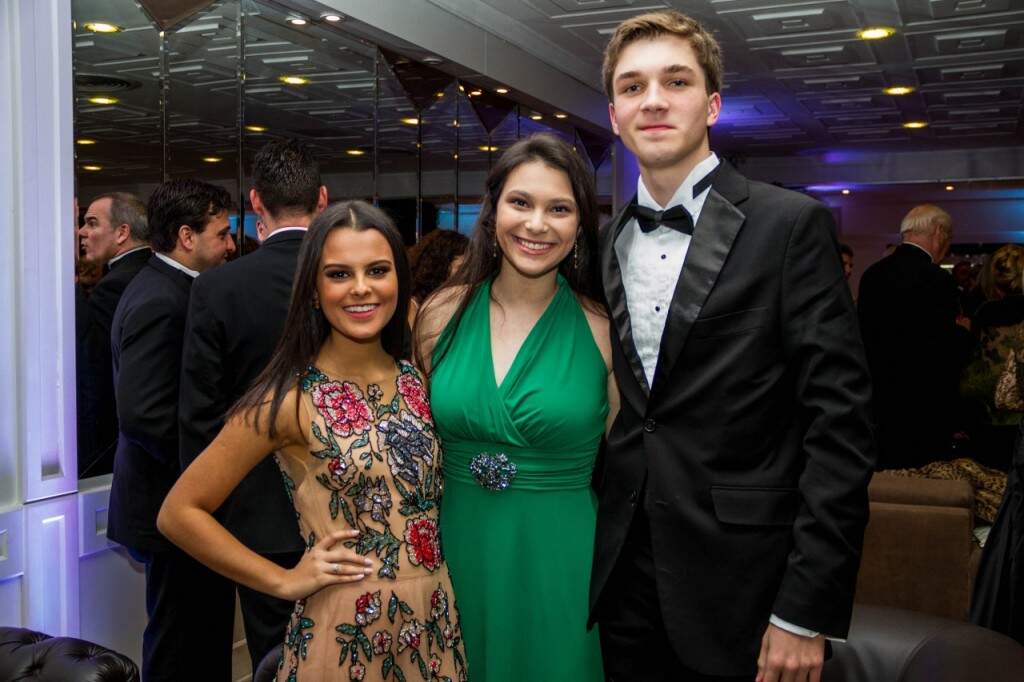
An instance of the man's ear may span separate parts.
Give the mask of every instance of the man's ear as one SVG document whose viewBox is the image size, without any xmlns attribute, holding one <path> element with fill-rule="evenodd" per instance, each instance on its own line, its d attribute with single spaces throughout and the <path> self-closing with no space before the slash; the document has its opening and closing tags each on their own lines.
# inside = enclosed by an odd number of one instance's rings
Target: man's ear
<svg viewBox="0 0 1024 682">
<path fill-rule="evenodd" d="M 193 251 L 196 247 L 197 235 L 189 225 L 185 224 L 179 226 L 177 237 L 177 243 L 187 252 Z"/>
<path fill-rule="evenodd" d="M 324 210 L 327 206 L 329 202 L 327 189 L 325 185 L 321 185 L 319 189 L 316 210 L 317 215 Z"/>
<path fill-rule="evenodd" d="M 708 106 L 707 126 L 713 126 L 718 120 L 721 110 L 722 102 L 720 93 L 716 92 L 709 95 Z"/>
<path fill-rule="evenodd" d="M 127 242 L 131 238 L 130 227 L 128 224 L 124 223 L 115 228 L 115 243 L 120 246 Z"/>
<path fill-rule="evenodd" d="M 259 194 L 255 189 L 251 189 L 249 193 L 250 204 L 256 214 L 262 217 L 265 215 L 265 207 Z"/>
<path fill-rule="evenodd" d="M 613 102 L 609 102 L 608 107 L 608 112 L 611 125 L 614 134 L 618 136 L 620 134 L 615 115 L 615 108 Z"/>
</svg>

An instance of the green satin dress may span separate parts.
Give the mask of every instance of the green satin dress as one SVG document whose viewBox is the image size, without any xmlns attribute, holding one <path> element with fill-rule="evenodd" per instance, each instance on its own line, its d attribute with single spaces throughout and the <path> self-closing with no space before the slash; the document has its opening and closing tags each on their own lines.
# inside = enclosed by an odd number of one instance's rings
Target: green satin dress
<svg viewBox="0 0 1024 682">
<path fill-rule="evenodd" d="M 556 295 L 525 340 L 500 386 L 496 385 L 492 360 L 489 311 L 490 281 L 478 288 L 457 327 L 450 323 L 439 338 L 432 360 L 431 405 L 443 449 L 444 495 L 440 516 L 442 545 L 457 595 L 470 679 L 474 682 L 586 682 L 603 680 L 597 628 L 587 632 L 588 595 L 596 520 L 596 499 L 590 481 L 608 410 L 606 367 L 580 304 L 565 280 L 559 277 Z"/>
</svg>

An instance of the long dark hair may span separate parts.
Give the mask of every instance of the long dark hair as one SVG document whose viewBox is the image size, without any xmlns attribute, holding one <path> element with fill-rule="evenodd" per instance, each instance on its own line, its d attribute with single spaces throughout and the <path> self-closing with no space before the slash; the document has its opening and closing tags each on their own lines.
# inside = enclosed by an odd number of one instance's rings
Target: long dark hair
<svg viewBox="0 0 1024 682">
<path fill-rule="evenodd" d="M 230 416 L 253 413 L 255 427 L 259 432 L 262 409 L 269 403 L 267 418 L 268 432 L 271 438 L 277 438 L 275 423 L 283 399 L 314 360 L 330 334 L 331 326 L 321 310 L 313 306 L 321 260 L 326 240 L 333 231 L 341 229 L 375 230 L 385 237 L 392 251 L 398 283 L 398 300 L 395 312 L 381 332 L 381 343 L 385 351 L 397 359 L 402 357 L 406 337 L 411 278 L 401 234 L 384 212 L 362 201 L 346 201 L 331 205 L 313 220 L 301 247 L 284 331 L 267 366 L 231 410 Z"/>
<path fill-rule="evenodd" d="M 488 174 L 480 212 L 463 263 L 453 276 L 434 296 L 452 287 L 464 287 L 465 291 L 452 318 L 456 330 L 473 295 L 480 286 L 499 272 L 503 258 L 500 249 L 496 249 L 496 219 L 499 199 L 509 175 L 522 164 L 539 161 L 552 168 L 566 173 L 570 182 L 580 218 L 575 258 L 572 252 L 558 265 L 558 271 L 585 305 L 601 307 L 604 299 L 599 276 L 597 237 L 599 214 L 594 178 L 579 153 L 559 138 L 547 133 L 538 133 L 517 141 L 503 153 Z M 416 350 L 418 366 L 426 367 L 420 344 Z M 446 346 L 440 350 L 439 363 L 447 351 Z M 430 363 L 432 373 L 437 363 Z"/>
<path fill-rule="evenodd" d="M 412 277 L 412 298 L 418 302 L 422 302 L 448 279 L 452 261 L 465 253 L 469 240 L 466 236 L 451 230 L 436 229 L 423 237 L 410 254 Z"/>
</svg>

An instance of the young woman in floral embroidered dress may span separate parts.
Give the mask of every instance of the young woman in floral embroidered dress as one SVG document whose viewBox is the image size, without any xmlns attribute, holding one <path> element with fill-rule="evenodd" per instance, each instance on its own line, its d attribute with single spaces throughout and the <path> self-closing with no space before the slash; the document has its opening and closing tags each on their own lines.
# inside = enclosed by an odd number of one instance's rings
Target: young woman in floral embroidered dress
<svg viewBox="0 0 1024 682">
<path fill-rule="evenodd" d="M 237 582 L 297 602 L 287 633 L 277 679 L 301 682 L 328 680 L 465 680 L 467 676 L 461 631 L 448 571 L 440 549 L 437 517 L 441 491 L 440 451 L 421 377 L 411 364 L 400 358 L 409 299 L 409 274 L 400 236 L 385 214 L 358 200 L 329 206 L 312 224 L 301 251 L 285 333 L 268 367 L 234 409 L 220 435 L 183 474 L 166 499 L 157 522 L 162 532 L 193 556 Z M 250 551 L 224 529 L 212 515 L 240 480 L 268 453 L 275 452 L 309 549 L 296 567 L 286 570 Z"/>
</svg>

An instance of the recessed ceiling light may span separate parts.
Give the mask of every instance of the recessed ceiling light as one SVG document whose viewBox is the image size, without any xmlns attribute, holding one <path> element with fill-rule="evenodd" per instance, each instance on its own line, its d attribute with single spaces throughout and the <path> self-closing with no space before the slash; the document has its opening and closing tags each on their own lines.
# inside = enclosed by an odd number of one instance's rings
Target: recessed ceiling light
<svg viewBox="0 0 1024 682">
<path fill-rule="evenodd" d="M 123 30 L 121 27 L 114 24 L 103 22 L 87 22 L 82 25 L 87 30 L 97 33 L 116 33 Z"/>
<path fill-rule="evenodd" d="M 563 119 L 567 118 L 567 114 L 559 112 L 560 113 L 555 113 L 554 116 L 558 119 Z"/>
<path fill-rule="evenodd" d="M 279 80 L 284 83 L 291 85 L 304 85 L 310 82 L 308 79 L 302 77 L 296 76 L 289 76 L 288 75 L 279 77 Z"/>
<path fill-rule="evenodd" d="M 454 153 L 453 155 L 453 159 L 457 160 L 459 157 L 458 153 Z"/>
<path fill-rule="evenodd" d="M 951 185 L 946 185 L 945 188 L 946 191 L 954 191 L 955 187 L 956 186 L 949 184 Z"/>
<path fill-rule="evenodd" d="M 401 119 L 401 122 L 408 125 L 419 125 L 419 119 L 415 117 L 406 117 Z"/>
<path fill-rule="evenodd" d="M 222 157 L 212 156 L 207 156 L 202 158 L 203 161 L 209 163 L 217 163 L 222 161 L 223 159 Z"/>
<path fill-rule="evenodd" d="M 841 193 L 844 195 L 848 195 L 850 194 L 850 190 L 845 188 L 841 190 Z"/>
<path fill-rule="evenodd" d="M 890 27 L 870 27 L 857 32 L 857 37 L 866 40 L 875 40 L 887 38 L 895 34 L 896 30 Z"/>
<path fill-rule="evenodd" d="M 442 98 L 446 95 L 445 94 L 443 91 L 439 91 L 434 95 L 438 98 Z"/>
<path fill-rule="evenodd" d="M 354 156 L 361 156 L 365 154 L 365 151 L 360 149 L 350 149 L 345 151 L 347 155 Z"/>
<path fill-rule="evenodd" d="M 94 96 L 88 98 L 88 101 L 93 104 L 102 105 L 111 105 L 116 104 L 120 101 L 116 97 L 104 96 Z"/>
<path fill-rule="evenodd" d="M 480 151 L 494 152 L 499 150 L 499 147 L 495 146 L 492 146 L 484 145 L 479 147 Z"/>
<path fill-rule="evenodd" d="M 482 90 L 478 89 L 476 89 L 468 93 L 472 96 L 478 96 L 482 95 Z"/>
<path fill-rule="evenodd" d="M 324 14 L 321 18 L 325 21 L 329 22 L 334 23 L 342 21 L 344 17 L 338 14 Z"/>
<path fill-rule="evenodd" d="M 268 129 L 267 127 L 260 125 L 250 124 L 245 126 L 246 130 L 253 133 L 262 133 L 267 131 Z"/>
<path fill-rule="evenodd" d="M 541 114 L 535 114 L 537 113 L 530 115 L 530 118 L 535 121 L 543 120 L 541 119 L 543 118 Z"/>
<path fill-rule="evenodd" d="M 889 95 L 898 96 L 910 94 L 916 90 L 912 87 L 908 86 L 892 86 L 884 89 L 885 94 Z"/>
<path fill-rule="evenodd" d="M 495 92 L 499 94 L 508 94 L 509 90 L 508 88 L 502 87 L 498 87 L 500 88 L 496 88 Z"/>
<path fill-rule="evenodd" d="M 306 19 L 301 17 L 292 17 L 287 19 L 288 23 L 289 23 L 295 26 L 303 26 L 308 23 Z"/>
<path fill-rule="evenodd" d="M 88 138 L 79 138 L 76 142 L 80 145 L 92 145 L 96 144 L 96 140 Z"/>
<path fill-rule="evenodd" d="M 96 171 L 101 171 L 103 167 L 99 165 L 89 164 L 87 165 L 83 165 L 82 168 L 83 170 L 95 172 Z"/>
<path fill-rule="evenodd" d="M 444 59 L 438 56 L 434 55 L 428 55 L 424 57 L 420 60 L 424 63 L 434 65 L 440 64 L 444 62 Z"/>
<path fill-rule="evenodd" d="M 919 129 L 927 127 L 928 123 L 924 121 L 910 121 L 903 123 L 903 127 L 909 129 Z"/>
</svg>

